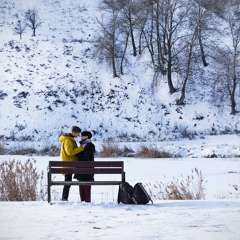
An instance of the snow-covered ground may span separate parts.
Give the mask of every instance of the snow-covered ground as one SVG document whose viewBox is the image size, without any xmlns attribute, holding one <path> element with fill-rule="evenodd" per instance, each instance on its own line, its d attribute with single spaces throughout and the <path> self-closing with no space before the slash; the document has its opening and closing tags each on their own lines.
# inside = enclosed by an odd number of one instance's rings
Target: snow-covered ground
<svg viewBox="0 0 240 240">
<path fill-rule="evenodd" d="M 52 239 L 59 240 L 63 239 L 80 240 L 90 239 L 113 240 L 125 240 L 129 239 L 140 240 L 170 240 L 174 239 L 179 240 L 210 240 L 214 239 L 223 240 L 239 240 L 240 232 L 240 220 L 239 216 L 240 208 L 240 201 L 228 199 L 226 200 L 192 201 L 157 201 L 152 205 L 119 205 L 113 202 L 109 203 L 102 202 L 89 204 L 73 202 L 50 205 L 44 202 L 10 203 L 9 202 L 1 203 L 0 208 L 1 217 L 0 221 L 1 239 L 11 239 L 32 240 L 37 239 L 48 240 Z"/>
<path fill-rule="evenodd" d="M 191 170 L 195 167 L 201 171 L 205 181 L 205 200 L 186 200 L 182 201 L 153 199 L 153 205 L 126 205 L 117 203 L 118 186 L 92 186 L 92 203 L 80 203 L 78 189 L 75 185 L 70 188 L 69 202 L 59 202 L 63 186 L 52 186 L 52 206 L 45 201 L 31 202 L 0 202 L 0 240 L 11 239 L 25 240 L 32 239 L 54 239 L 58 240 L 65 239 L 102 239 L 109 239 L 160 240 L 173 240 L 210 240 L 214 239 L 223 240 L 238 240 L 240 236 L 240 200 L 239 196 L 240 176 L 240 158 L 189 158 L 150 159 L 128 158 L 117 158 L 124 161 L 127 181 L 132 185 L 138 182 L 147 183 L 156 183 L 157 181 L 168 182 L 176 178 L 183 179 L 192 174 Z M 37 160 L 37 168 L 46 172 L 49 160 L 59 160 L 59 157 L 46 157 L 31 157 Z M 209 147 L 213 145 L 217 148 L 223 148 L 227 151 L 234 151 L 231 142 L 226 142 L 226 146 L 218 145 L 225 137 L 209 141 L 205 140 Z M 0 160 L 14 159 L 24 161 L 30 157 L 24 156 L 0 156 Z M 192 141 L 188 149 L 195 149 L 195 153 L 200 155 L 201 151 L 198 147 L 199 141 Z M 116 158 L 97 158 L 94 160 L 115 160 Z M 186 146 L 189 141 L 182 141 L 182 146 Z M 62 179 L 61 175 L 56 177 Z M 102 179 L 99 176 L 95 178 Z M 234 186 L 238 188 L 236 191 Z"/>
</svg>

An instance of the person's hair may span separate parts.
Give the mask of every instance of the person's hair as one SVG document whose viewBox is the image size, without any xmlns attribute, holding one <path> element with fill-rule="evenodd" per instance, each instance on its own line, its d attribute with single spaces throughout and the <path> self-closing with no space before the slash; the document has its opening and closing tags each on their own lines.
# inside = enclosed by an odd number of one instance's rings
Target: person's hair
<svg viewBox="0 0 240 240">
<path fill-rule="evenodd" d="M 76 132 L 81 133 L 81 128 L 80 128 L 77 126 L 72 126 L 71 128 L 71 132 Z"/>
</svg>

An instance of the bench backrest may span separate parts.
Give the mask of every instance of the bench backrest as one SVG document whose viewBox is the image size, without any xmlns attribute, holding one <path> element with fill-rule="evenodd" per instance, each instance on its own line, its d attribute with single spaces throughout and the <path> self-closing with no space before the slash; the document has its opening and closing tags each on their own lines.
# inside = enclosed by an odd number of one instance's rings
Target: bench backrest
<svg viewBox="0 0 240 240">
<path fill-rule="evenodd" d="M 80 161 L 74 162 L 54 161 L 50 161 L 49 164 L 49 173 L 52 174 L 124 174 L 124 162 L 122 161 L 94 161 L 90 162 Z"/>
</svg>

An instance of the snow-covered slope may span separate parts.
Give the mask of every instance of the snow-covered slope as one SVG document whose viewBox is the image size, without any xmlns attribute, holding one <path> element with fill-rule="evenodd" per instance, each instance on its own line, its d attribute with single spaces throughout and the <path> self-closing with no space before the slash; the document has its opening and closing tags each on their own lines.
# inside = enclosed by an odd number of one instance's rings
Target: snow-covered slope
<svg viewBox="0 0 240 240">
<path fill-rule="evenodd" d="M 187 96 L 187 105 L 180 107 L 175 105 L 178 93 L 172 95 L 168 93 L 167 84 L 164 78 L 155 92 L 152 91 L 153 71 L 149 68 L 145 57 L 135 57 L 129 56 L 129 64 L 124 75 L 119 78 L 112 78 L 111 70 L 103 63 L 97 61 L 95 55 L 94 42 L 99 29 L 96 19 L 101 14 L 97 10 L 97 1 L 82 1 L 78 2 L 71 0 L 51 1 L 47 0 L 35 1 L 28 1 L 6 0 L 0 5 L 0 78 L 1 82 L 0 97 L 0 139 L 7 141 L 18 140 L 22 141 L 26 140 L 48 142 L 57 142 L 58 137 L 62 131 L 68 131 L 72 125 L 77 125 L 84 129 L 93 130 L 95 140 L 112 139 L 116 141 L 145 141 L 151 141 L 172 140 L 184 138 L 190 139 L 207 135 L 240 133 L 239 116 L 231 116 L 229 107 L 220 109 L 210 102 L 208 93 L 201 89 L 197 89 Z M 30 29 L 24 33 L 21 41 L 18 35 L 14 35 L 12 29 L 23 12 L 34 6 L 43 22 L 41 27 L 36 30 L 36 36 L 32 38 Z M 196 96 L 197 92 L 201 96 Z"/>
</svg>

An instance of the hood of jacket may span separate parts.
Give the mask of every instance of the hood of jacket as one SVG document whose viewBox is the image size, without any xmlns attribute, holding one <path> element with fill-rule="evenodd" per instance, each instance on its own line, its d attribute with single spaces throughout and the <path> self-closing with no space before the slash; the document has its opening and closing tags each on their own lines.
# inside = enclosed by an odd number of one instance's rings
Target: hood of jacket
<svg viewBox="0 0 240 240">
<path fill-rule="evenodd" d="M 64 140 L 66 140 L 67 139 L 75 141 L 74 138 L 74 136 L 70 133 L 64 133 L 60 136 L 59 140 L 61 144 Z"/>
</svg>

